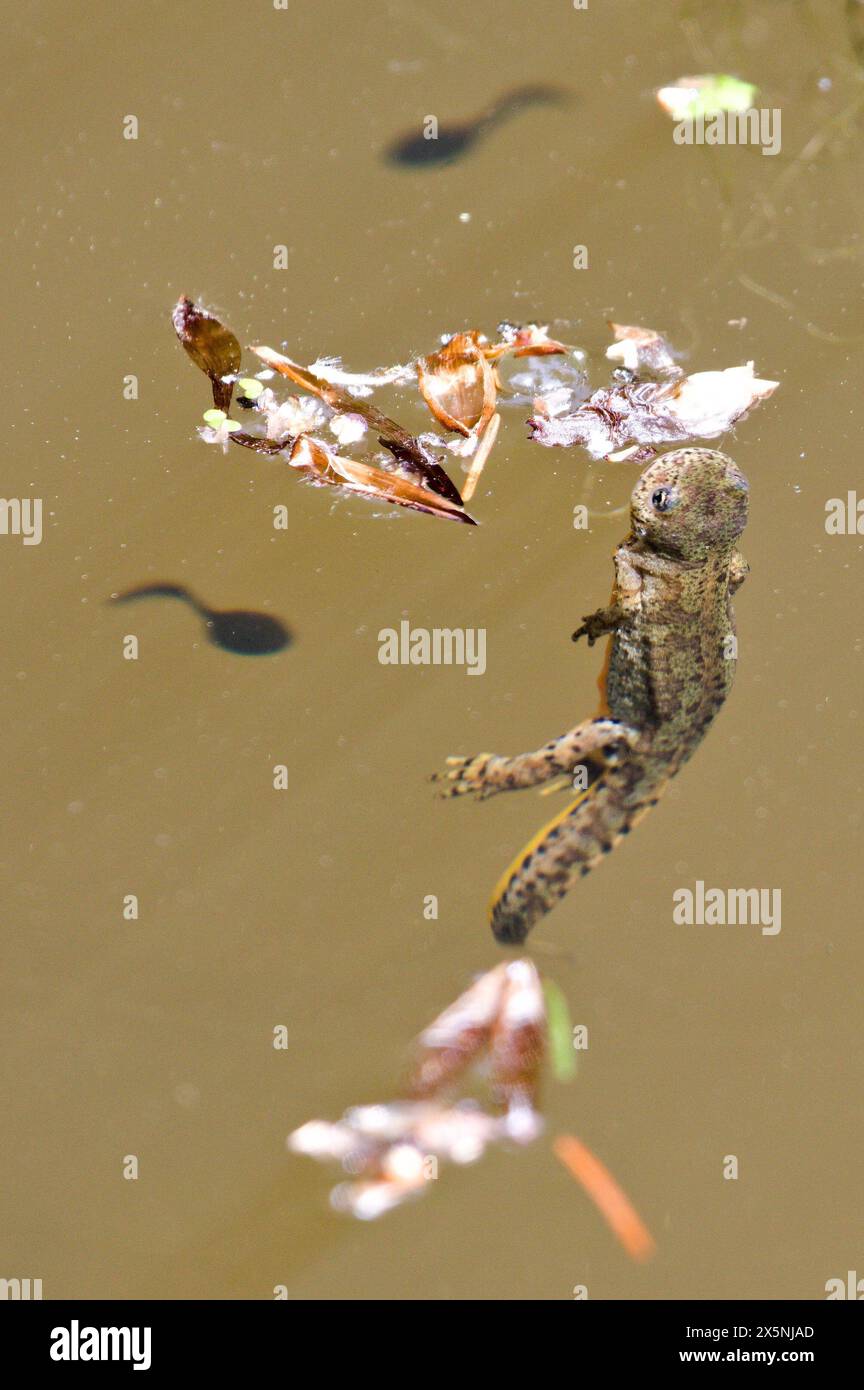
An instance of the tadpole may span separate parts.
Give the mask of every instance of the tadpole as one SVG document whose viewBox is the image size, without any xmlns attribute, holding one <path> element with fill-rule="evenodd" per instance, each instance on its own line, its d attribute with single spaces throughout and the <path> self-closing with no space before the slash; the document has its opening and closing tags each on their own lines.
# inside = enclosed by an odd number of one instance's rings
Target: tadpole
<svg viewBox="0 0 864 1390">
<path fill-rule="evenodd" d="M 571 96 L 565 89 L 547 84 L 533 84 L 514 88 L 504 93 L 486 109 L 474 117 L 464 121 L 441 124 L 435 134 L 413 131 L 398 138 L 389 145 L 385 152 L 387 161 L 401 166 L 414 167 L 451 163 L 467 154 L 481 138 L 510 115 L 530 106 L 567 104 Z"/>
<path fill-rule="evenodd" d="M 282 650 L 292 642 L 292 634 L 280 620 L 267 614 L 248 610 L 214 610 L 204 604 L 182 585 L 158 583 L 139 586 L 111 598 L 110 602 L 119 604 L 149 597 L 171 597 L 187 602 L 203 619 L 207 636 L 210 641 L 228 651 L 243 655 L 265 655 Z"/>
</svg>

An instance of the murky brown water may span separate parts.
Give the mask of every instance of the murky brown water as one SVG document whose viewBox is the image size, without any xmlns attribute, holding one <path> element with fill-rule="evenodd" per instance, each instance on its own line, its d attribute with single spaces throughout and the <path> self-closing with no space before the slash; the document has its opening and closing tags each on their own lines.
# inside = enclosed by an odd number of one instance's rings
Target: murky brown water
<svg viewBox="0 0 864 1390">
<path fill-rule="evenodd" d="M 824 502 L 860 485 L 862 89 L 838 0 L 713 5 L 590 0 L 588 9 L 505 0 L 448 10 L 414 1 L 251 8 L 212 2 L 77 9 L 37 3 L 7 21 L 9 271 L 4 495 L 45 499 L 42 545 L 0 537 L 4 583 L 4 1133 L 0 1276 L 42 1277 L 45 1297 L 237 1297 L 392 1298 L 567 1298 L 579 1282 L 595 1297 L 813 1297 L 864 1259 L 860 1190 L 861 541 L 824 533 Z M 356 369 L 411 357 L 449 330 L 533 318 L 598 351 L 608 318 L 663 327 L 696 369 L 754 360 L 782 389 L 725 443 L 754 486 L 745 548 L 753 573 L 736 601 L 742 650 L 737 685 L 718 725 L 655 814 L 531 938 L 591 1039 L 575 1083 L 548 1087 L 549 1130 L 579 1133 L 625 1184 L 659 1241 L 653 1264 L 632 1267 L 545 1143 L 445 1176 L 423 1201 L 363 1228 L 329 1213 L 326 1171 L 283 1152 L 284 1134 L 304 1119 L 391 1094 L 413 1034 L 498 954 L 483 915 L 491 884 L 550 808 L 530 795 L 485 805 L 436 803 L 424 778 L 449 752 L 533 747 L 592 711 L 599 655 L 568 643 L 575 620 L 605 600 L 632 470 L 528 445 L 520 413 L 509 413 L 473 509 L 483 524 L 475 532 L 302 487 L 280 463 L 205 448 L 193 435 L 207 390 L 176 345 L 167 315 L 180 291 L 203 298 L 248 342 L 286 343 L 300 361 L 335 352 Z M 783 150 L 679 148 L 651 90 L 683 73 L 716 69 L 750 77 L 782 115 Z M 511 85 L 543 79 L 573 87 L 576 106 L 522 111 L 453 167 L 411 173 L 384 164 L 381 148 L 428 115 L 463 118 Z M 168 600 L 113 611 L 109 593 L 156 580 L 187 584 L 213 607 L 265 609 L 290 624 L 296 645 L 265 660 L 240 659 L 208 644 L 192 611 Z M 488 673 L 378 665 L 377 632 L 407 616 L 414 625 L 487 628 Z M 671 893 L 695 881 L 782 889 L 783 929 L 674 927 Z M 589 535 L 572 529 L 572 508 L 585 499 L 598 512 Z M 121 638 L 137 633 L 141 659 L 122 660 Z M 288 765 L 288 791 L 271 788 L 273 764 Z M 125 1154 L 139 1156 L 139 1181 L 122 1180 Z M 121 915 L 127 893 L 141 899 L 137 923 Z M 721 1177 L 726 1154 L 740 1159 L 738 1182 Z M 121 138 L 125 114 L 140 120 L 138 141 Z M 438 922 L 421 914 L 428 893 L 441 898 Z M 291 512 L 285 533 L 270 524 L 277 503 Z M 288 270 L 273 269 L 273 245 L 288 246 Z M 139 377 L 139 400 L 122 398 L 126 374 Z M 572 268 L 575 244 L 588 246 L 589 269 Z M 277 1024 L 288 1027 L 288 1050 L 270 1046 Z"/>
</svg>

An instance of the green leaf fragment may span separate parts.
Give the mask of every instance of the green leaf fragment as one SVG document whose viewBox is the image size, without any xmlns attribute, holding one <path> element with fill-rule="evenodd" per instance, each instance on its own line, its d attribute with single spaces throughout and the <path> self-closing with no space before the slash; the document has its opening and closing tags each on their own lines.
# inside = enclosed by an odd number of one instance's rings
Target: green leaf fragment
<svg viewBox="0 0 864 1390">
<path fill-rule="evenodd" d="M 569 1082 L 576 1076 L 577 1070 L 576 1056 L 573 1046 L 573 1028 L 569 1009 L 565 996 L 555 982 L 547 978 L 542 982 L 546 1007 L 550 1062 L 554 1077 L 560 1082 Z"/>
<path fill-rule="evenodd" d="M 203 418 L 207 425 L 216 430 L 223 428 L 229 432 L 241 431 L 243 427 L 241 423 L 227 418 L 226 413 L 218 409 L 212 408 L 203 413 Z"/>
<path fill-rule="evenodd" d="M 660 105 L 674 120 L 706 118 L 729 112 L 739 113 L 751 109 L 759 89 L 756 85 L 727 74 L 705 74 L 697 76 L 681 78 L 676 82 L 657 91 L 657 98 Z"/>
<path fill-rule="evenodd" d="M 255 400 L 262 392 L 264 388 L 263 383 L 255 379 L 249 378 L 242 378 L 237 383 L 243 396 L 250 400 Z"/>
</svg>

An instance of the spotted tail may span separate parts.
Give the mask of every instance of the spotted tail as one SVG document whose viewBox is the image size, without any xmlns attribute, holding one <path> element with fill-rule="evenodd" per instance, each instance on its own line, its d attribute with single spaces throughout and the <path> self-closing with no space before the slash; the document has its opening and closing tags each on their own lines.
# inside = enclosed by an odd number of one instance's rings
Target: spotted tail
<svg viewBox="0 0 864 1390">
<path fill-rule="evenodd" d="M 646 789 L 643 784 L 636 795 L 631 768 L 609 770 L 536 834 L 513 861 L 496 885 L 489 907 L 490 918 L 494 935 L 502 944 L 521 944 L 537 921 L 548 912 L 567 894 L 578 878 L 588 873 L 620 840 L 656 802 L 661 788 Z"/>
</svg>

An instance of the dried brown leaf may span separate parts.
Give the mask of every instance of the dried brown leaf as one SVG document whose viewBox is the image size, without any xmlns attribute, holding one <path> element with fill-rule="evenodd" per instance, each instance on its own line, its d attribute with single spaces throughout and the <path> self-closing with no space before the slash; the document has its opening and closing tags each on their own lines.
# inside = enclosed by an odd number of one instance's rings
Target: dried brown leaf
<svg viewBox="0 0 864 1390">
<path fill-rule="evenodd" d="M 460 505 L 456 505 L 403 477 L 345 457 L 330 449 L 324 442 L 304 434 L 295 441 L 288 461 L 290 465 L 304 472 L 318 483 L 342 487 L 367 497 L 471 525 L 478 524 Z"/>
<path fill-rule="evenodd" d="M 462 506 L 462 498 L 445 471 L 410 433 L 363 398 L 356 398 L 340 386 L 324 380 L 284 355 L 266 346 L 257 346 L 252 349 L 260 359 L 277 371 L 316 396 L 336 411 L 358 414 L 377 432 L 379 440 L 409 472 L 422 480 L 428 490 L 447 500 L 457 508 Z"/>
<path fill-rule="evenodd" d="M 180 342 L 192 361 L 210 378 L 215 408 L 228 412 L 233 394 L 233 383 L 223 381 L 222 377 L 235 375 L 240 369 L 241 351 L 237 338 L 215 317 L 185 296 L 181 296 L 172 314 L 172 322 Z"/>
<path fill-rule="evenodd" d="M 264 455 L 273 456 L 289 448 L 295 442 L 290 439 L 276 440 L 235 430 L 228 436 L 231 442 Z"/>
</svg>

